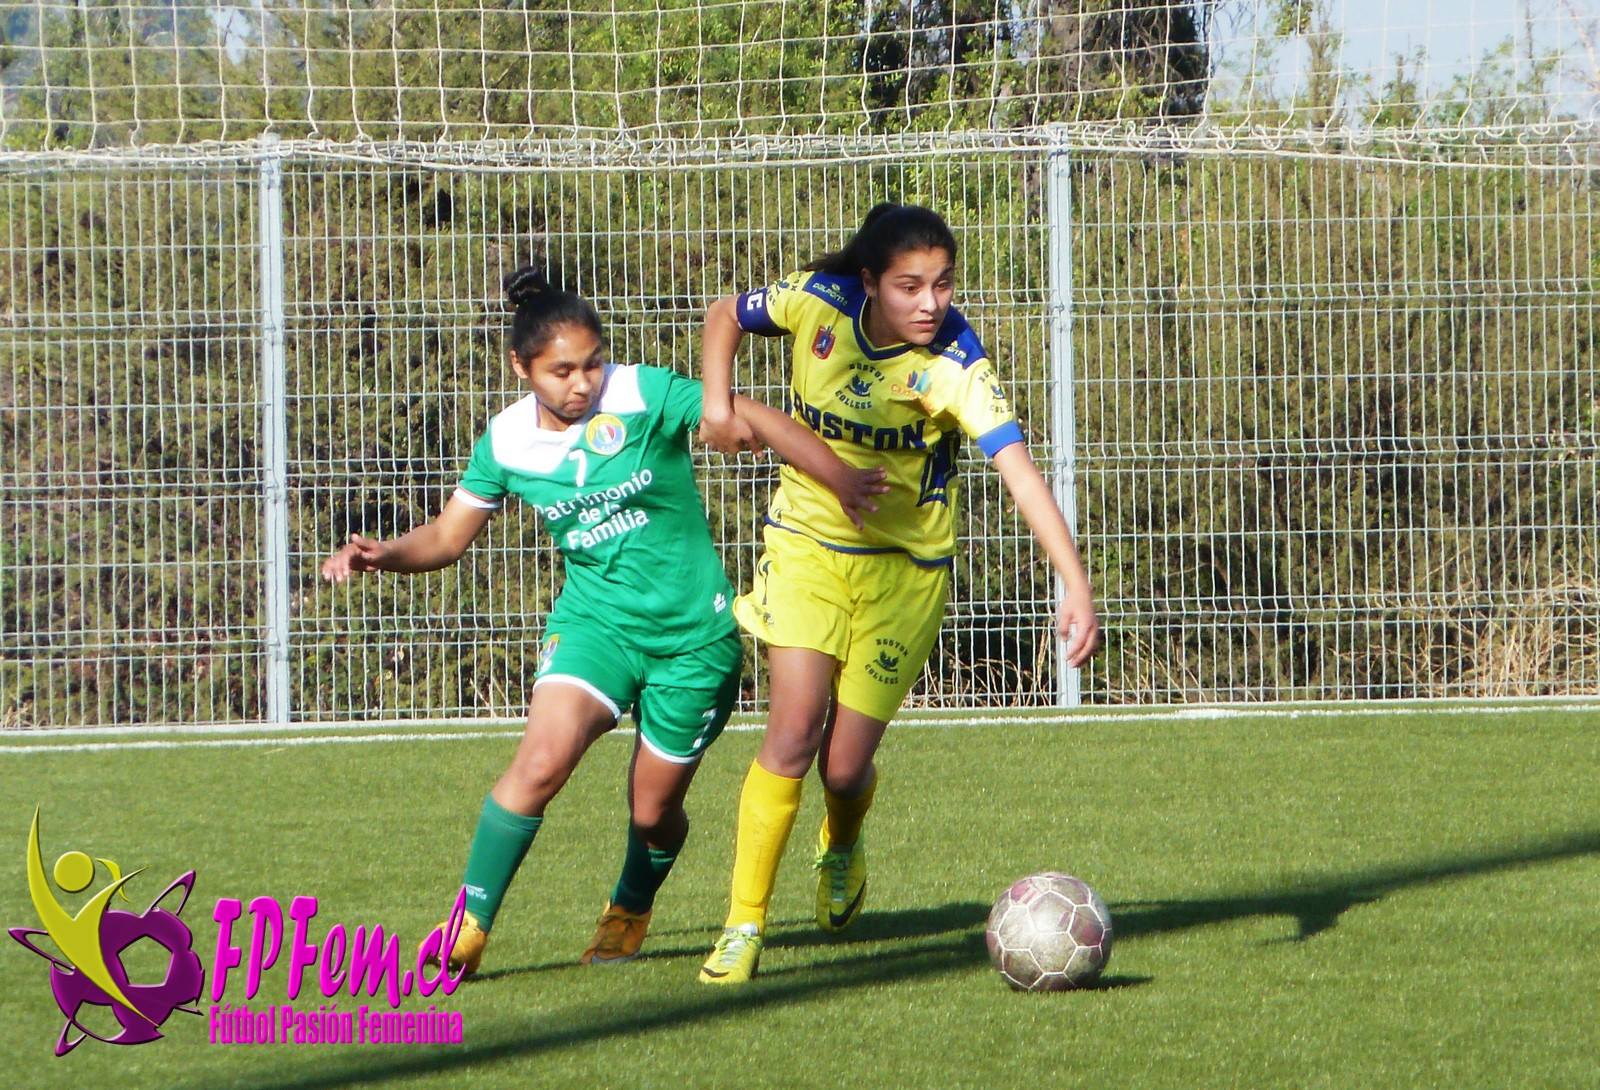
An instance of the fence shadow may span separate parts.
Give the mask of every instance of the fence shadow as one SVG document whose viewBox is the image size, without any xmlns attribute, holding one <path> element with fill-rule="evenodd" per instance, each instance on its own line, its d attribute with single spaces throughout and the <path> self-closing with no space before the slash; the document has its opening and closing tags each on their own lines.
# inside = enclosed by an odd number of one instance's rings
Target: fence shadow
<svg viewBox="0 0 1600 1090">
<path fill-rule="evenodd" d="M 1297 921 L 1297 934 L 1283 941 L 1303 942 L 1336 926 L 1343 913 L 1358 906 L 1372 903 L 1395 891 L 1504 870 L 1600 854 L 1600 832 L 1584 832 L 1483 855 L 1459 855 L 1416 866 L 1399 865 L 1376 868 L 1284 890 L 1216 898 L 1120 903 L 1111 905 L 1117 941 L 1254 917 L 1287 917 Z"/>
<path fill-rule="evenodd" d="M 269 1074 L 254 1083 L 258 1090 L 331 1090 L 429 1074 L 476 1069 L 508 1059 L 529 1057 L 618 1037 L 639 1037 L 658 1030 L 674 1030 L 731 1016 L 743 1018 L 767 1008 L 813 997 L 912 980 L 970 966 L 987 958 L 981 933 L 976 931 L 899 950 L 864 952 L 800 973 L 766 975 L 741 988 L 707 988 L 695 999 L 650 1005 L 646 995 L 639 1004 L 619 1010 L 615 1005 L 581 1008 L 563 1013 L 560 1025 L 529 1033 L 510 1034 L 423 1054 L 413 1052 L 380 1061 L 318 1063 L 316 1071 L 275 1079 Z M 197 1089 L 212 1085 L 203 1079 L 191 1084 Z"/>
<path fill-rule="evenodd" d="M 897 939 L 913 939 L 943 935 L 976 927 L 986 920 L 989 907 L 976 902 L 955 902 L 936 907 L 865 913 L 850 930 L 839 934 L 824 933 L 809 919 L 776 920 L 769 929 L 767 949 L 798 948 L 823 945 L 843 946 Z M 706 957 L 718 933 L 716 928 L 678 928 L 650 935 L 650 940 L 671 937 L 681 940 L 667 945 L 648 941 L 640 955 L 640 961 L 686 958 L 700 959 Z M 521 966 L 502 967 L 477 974 L 473 981 L 482 982 L 524 975 L 585 968 L 573 958 Z"/>
<path fill-rule="evenodd" d="M 902 949 L 861 951 L 821 964 L 769 974 L 740 989 L 705 989 L 705 995 L 650 1005 L 648 996 L 626 1010 L 597 1006 L 563 1012 L 561 1025 L 528 1033 L 509 1033 L 428 1054 L 409 1053 L 379 1062 L 319 1063 L 317 1071 L 273 1079 L 270 1075 L 255 1083 L 262 1090 L 323 1090 L 384 1082 L 390 1079 L 474 1068 L 625 1036 L 631 1037 L 749 1014 L 799 1000 L 908 981 L 982 964 L 986 957 L 980 925 L 987 908 L 973 901 L 862 917 L 860 942 L 902 939 L 914 943 Z M 1118 903 L 1112 907 L 1119 942 L 1256 916 L 1286 916 L 1299 922 L 1295 941 L 1305 941 L 1332 928 L 1344 912 L 1399 890 L 1499 871 L 1600 854 L 1600 832 L 1583 832 L 1487 854 L 1453 856 L 1426 863 L 1375 868 L 1279 891 L 1176 901 Z M 836 941 L 813 929 L 775 938 L 774 946 L 803 947 Z M 1095 989 L 1109 991 L 1138 987 L 1151 979 L 1143 976 L 1108 976 Z M 499 971 L 497 977 L 539 971 L 548 965 Z M 689 957 L 690 949 L 656 952 L 658 957 Z M 704 948 L 696 944 L 691 954 L 699 957 Z"/>
</svg>

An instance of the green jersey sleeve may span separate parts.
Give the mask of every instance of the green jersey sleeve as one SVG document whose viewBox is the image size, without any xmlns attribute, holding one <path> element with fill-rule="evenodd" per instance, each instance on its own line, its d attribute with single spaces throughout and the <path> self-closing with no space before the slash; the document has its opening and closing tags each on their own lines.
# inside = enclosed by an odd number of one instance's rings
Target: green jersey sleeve
<svg viewBox="0 0 1600 1090">
<path fill-rule="evenodd" d="M 508 491 L 508 486 L 505 472 L 494 456 L 491 435 L 487 430 L 475 445 L 462 479 L 456 491 L 455 496 L 472 506 L 490 510 L 498 509 Z"/>
<path fill-rule="evenodd" d="M 659 426 L 662 432 L 669 435 L 684 435 L 700 427 L 702 412 L 702 386 L 700 382 L 662 368 L 649 368 L 651 377 L 658 388 L 650 393 L 650 400 L 660 405 Z"/>
</svg>

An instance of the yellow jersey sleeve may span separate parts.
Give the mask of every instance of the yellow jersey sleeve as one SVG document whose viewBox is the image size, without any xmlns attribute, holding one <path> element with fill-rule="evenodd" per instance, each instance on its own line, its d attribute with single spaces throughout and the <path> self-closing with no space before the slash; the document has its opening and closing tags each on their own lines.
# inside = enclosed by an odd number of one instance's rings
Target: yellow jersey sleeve
<svg viewBox="0 0 1600 1090">
<path fill-rule="evenodd" d="M 803 271 L 788 275 L 771 285 L 742 293 L 736 297 L 736 314 L 739 325 L 745 332 L 765 336 L 778 336 L 794 332 L 800 317 L 799 310 L 805 301 L 804 284 L 811 274 Z"/>
<path fill-rule="evenodd" d="M 986 456 L 992 458 L 1005 447 L 1025 441 L 1022 431 L 992 362 L 982 355 L 963 362 L 946 353 L 931 361 L 924 376 L 916 376 L 913 386 L 929 414 L 937 418 L 953 419 L 969 437 L 976 441 Z"/>
</svg>

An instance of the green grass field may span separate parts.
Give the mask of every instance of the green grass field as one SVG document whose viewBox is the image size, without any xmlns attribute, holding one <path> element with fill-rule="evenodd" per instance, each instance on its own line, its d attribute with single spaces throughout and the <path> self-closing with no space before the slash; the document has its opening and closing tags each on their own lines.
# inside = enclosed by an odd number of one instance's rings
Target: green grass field
<svg viewBox="0 0 1600 1090">
<path fill-rule="evenodd" d="M 599 970 L 575 965 L 621 858 L 626 737 L 600 742 L 555 806 L 499 918 L 482 977 L 443 1001 L 464 1014 L 463 1046 L 209 1046 L 203 1018 L 175 1015 L 165 1040 L 127 1049 L 89 1041 L 61 1060 L 51 1054 L 61 1021 L 49 993 L 46 964 L 7 939 L 0 960 L 0 1028 L 10 1087 L 247 1088 L 594 1086 L 808 1086 L 1397 1087 L 1597 1087 L 1600 1068 L 1600 711 L 1453 708 L 1300 717 L 1040 719 L 1016 725 L 896 728 L 882 751 L 879 801 L 867 828 L 872 870 L 867 913 L 845 938 L 827 938 L 812 925 L 809 857 L 822 804 L 813 780 L 780 880 L 762 978 L 745 990 L 705 989 L 693 977 L 725 910 L 736 791 L 759 735 L 730 732 L 712 751 L 691 797 L 692 840 L 660 899 L 645 959 Z M 11 862 L 0 885 L 0 924 L 36 927 L 22 864 L 33 805 L 42 803 L 45 862 L 74 847 L 145 872 L 130 885 L 138 909 L 185 869 L 198 871 L 187 918 L 210 980 L 216 898 L 318 896 L 317 939 L 334 923 L 382 923 L 413 944 L 436 920 L 459 873 L 479 800 L 510 754 L 515 737 L 352 743 L 301 732 L 243 749 L 155 735 L 180 747 L 21 753 L 19 747 L 96 741 L 84 735 L 0 737 L 0 845 Z M 989 903 L 1014 878 L 1039 869 L 1065 869 L 1093 883 L 1114 912 L 1117 942 L 1105 980 L 1092 992 L 1012 994 L 987 965 L 981 934 Z M 286 953 L 253 1003 L 284 1001 Z M 243 972 L 234 972 L 226 999 L 243 1002 Z"/>
</svg>

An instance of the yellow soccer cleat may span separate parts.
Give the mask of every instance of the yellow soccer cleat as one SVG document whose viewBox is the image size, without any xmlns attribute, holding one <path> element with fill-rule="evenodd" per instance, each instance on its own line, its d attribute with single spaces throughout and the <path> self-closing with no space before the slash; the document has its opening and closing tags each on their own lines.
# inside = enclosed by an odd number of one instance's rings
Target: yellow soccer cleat
<svg viewBox="0 0 1600 1090">
<path fill-rule="evenodd" d="M 593 939 L 580 958 L 581 964 L 604 964 L 628 961 L 637 956 L 647 933 L 651 912 L 636 914 L 608 902 L 599 919 Z"/>
<path fill-rule="evenodd" d="M 816 919 L 819 927 L 825 931 L 834 932 L 842 931 L 855 921 L 863 906 L 866 884 L 866 863 L 864 849 L 860 838 L 849 848 L 833 849 L 828 841 L 827 824 L 825 819 L 819 834 L 818 853 L 814 864 L 818 872 L 816 903 Z"/>
<path fill-rule="evenodd" d="M 476 917 L 468 911 L 465 915 L 463 923 L 448 961 L 448 970 L 453 975 L 458 973 L 463 977 L 475 974 L 480 964 L 490 934 L 481 928 Z M 424 968 L 431 970 L 438 966 L 438 957 L 430 955 L 424 963 Z M 437 924 L 437 930 L 448 936 L 449 919 Z"/>
<path fill-rule="evenodd" d="M 725 928 L 699 973 L 698 980 L 705 984 L 728 985 L 747 983 L 755 974 L 763 946 L 763 937 L 757 925 L 748 923 L 737 927 Z"/>
</svg>

